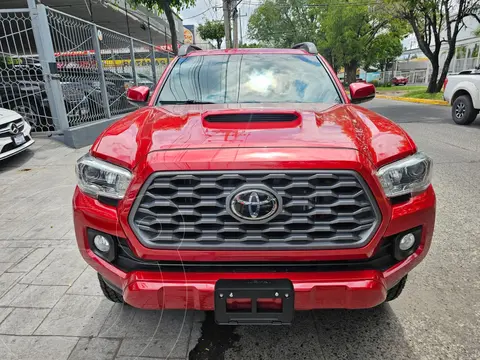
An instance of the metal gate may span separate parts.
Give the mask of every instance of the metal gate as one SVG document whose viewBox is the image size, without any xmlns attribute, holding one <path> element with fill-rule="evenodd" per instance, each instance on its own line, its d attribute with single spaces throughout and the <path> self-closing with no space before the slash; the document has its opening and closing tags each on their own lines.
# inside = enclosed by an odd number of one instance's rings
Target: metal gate
<svg viewBox="0 0 480 360">
<path fill-rule="evenodd" d="M 171 59 L 170 53 L 156 46 L 69 15 L 29 0 L 29 9 L 0 10 L 0 107 L 11 109 L 21 113 L 32 125 L 33 131 L 38 132 L 62 131 L 69 128 L 127 113 L 135 109 L 127 100 L 126 93 L 129 87 L 135 85 L 144 85 L 153 88 L 164 69 Z"/>
</svg>

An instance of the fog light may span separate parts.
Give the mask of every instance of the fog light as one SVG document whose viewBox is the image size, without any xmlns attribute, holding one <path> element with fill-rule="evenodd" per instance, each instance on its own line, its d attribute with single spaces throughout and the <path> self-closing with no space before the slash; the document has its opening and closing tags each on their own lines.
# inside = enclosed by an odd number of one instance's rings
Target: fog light
<svg viewBox="0 0 480 360">
<path fill-rule="evenodd" d="M 415 243 L 416 240 L 414 235 L 412 233 L 408 233 L 402 237 L 398 245 L 400 250 L 405 251 L 409 250 Z"/>
<path fill-rule="evenodd" d="M 111 247 L 110 244 L 110 243 L 107 238 L 102 235 L 96 235 L 94 238 L 94 244 L 96 248 L 100 251 L 104 253 L 108 253 L 109 252 Z"/>
</svg>

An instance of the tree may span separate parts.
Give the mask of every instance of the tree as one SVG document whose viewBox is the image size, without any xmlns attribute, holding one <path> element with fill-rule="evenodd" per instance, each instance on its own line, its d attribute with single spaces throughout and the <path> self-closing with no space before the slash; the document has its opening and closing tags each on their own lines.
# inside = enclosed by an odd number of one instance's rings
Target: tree
<svg viewBox="0 0 480 360">
<path fill-rule="evenodd" d="M 376 39 L 382 35 L 385 48 L 390 48 L 390 41 L 397 50 L 406 27 L 400 26 L 400 22 L 388 14 L 380 4 L 351 3 L 347 0 L 316 0 L 322 3 L 317 5 L 310 0 L 267 0 L 257 8 L 250 18 L 248 27 L 249 37 L 267 45 L 279 47 L 289 47 L 296 43 L 306 41 L 314 42 L 322 53 L 337 71 L 342 65 L 346 71 L 346 79 L 348 83 L 356 82 L 356 69 L 362 64 L 380 62 L 373 55 L 385 57 L 385 53 L 379 53 L 372 50 L 377 45 Z"/>
<path fill-rule="evenodd" d="M 206 40 L 211 40 L 217 42 L 217 48 L 219 49 L 221 48 L 222 40 L 225 35 L 224 30 L 224 25 L 222 21 L 207 20 L 205 23 L 198 26 L 198 30 L 201 37 Z"/>
<path fill-rule="evenodd" d="M 249 38 L 271 47 L 291 47 L 293 44 L 305 41 L 316 42 L 318 25 L 315 13 L 312 13 L 307 0 L 266 0 L 263 4 L 258 7 L 251 16 L 249 20 L 248 29 Z"/>
<path fill-rule="evenodd" d="M 133 5 L 142 5 L 146 7 L 150 10 L 154 10 L 161 13 L 161 12 L 165 13 L 169 26 L 171 36 L 172 44 L 172 50 L 175 55 L 179 54 L 178 53 L 178 41 L 173 10 L 179 11 L 190 6 L 195 5 L 195 0 L 127 0 Z"/>
<path fill-rule="evenodd" d="M 257 43 L 244 43 L 240 45 L 240 48 L 261 48 L 266 47 L 261 44 Z"/>
<path fill-rule="evenodd" d="M 392 32 L 380 34 L 373 40 L 370 51 L 369 50 L 364 59 L 363 66 L 366 71 L 372 66 L 378 67 L 381 71 L 386 71 L 387 67 L 392 64 L 395 59 L 403 53 L 403 47 L 401 41 L 398 35 Z"/>
<path fill-rule="evenodd" d="M 464 20 L 466 17 L 473 16 L 480 22 L 480 18 L 477 14 L 480 8 L 480 0 L 390 0 L 390 4 L 395 13 L 407 21 L 411 26 L 418 42 L 419 47 L 429 60 L 432 66 L 432 72 L 427 91 L 429 93 L 433 93 L 440 92 L 448 72 L 451 61 L 455 54 L 457 38 L 459 33 L 465 26 Z M 448 50 L 443 67 L 440 74 L 440 65 L 439 58 L 442 44 L 448 44 Z"/>
<path fill-rule="evenodd" d="M 330 49 L 330 57 L 335 67 L 341 66 L 345 67 L 345 78 L 347 83 L 352 83 L 356 81 L 356 73 L 359 66 L 363 64 L 368 66 L 373 63 L 377 63 L 386 55 L 377 49 L 380 42 L 384 48 L 399 46 L 404 28 L 384 10 L 382 4 L 373 2 L 367 5 L 349 4 L 348 0 L 343 0 L 344 5 L 340 6 L 338 0 L 333 0 L 330 6 L 319 8 L 320 32 L 322 36 L 321 49 Z"/>
</svg>

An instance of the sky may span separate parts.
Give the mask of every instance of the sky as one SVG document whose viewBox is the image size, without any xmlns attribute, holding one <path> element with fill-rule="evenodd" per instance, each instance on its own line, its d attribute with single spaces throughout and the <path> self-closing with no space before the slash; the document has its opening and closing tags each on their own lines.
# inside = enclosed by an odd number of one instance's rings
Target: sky
<svg viewBox="0 0 480 360">
<path fill-rule="evenodd" d="M 180 12 L 180 16 L 182 17 L 184 26 L 192 24 L 197 25 L 202 23 L 206 20 L 223 20 L 223 15 L 222 0 L 196 0 L 196 4 L 195 6 Z M 247 31 L 248 19 L 258 5 L 259 1 L 257 0 L 242 0 L 238 6 L 239 14 L 243 16 L 241 18 L 241 23 L 243 42 L 251 42 L 247 37 Z"/>
</svg>

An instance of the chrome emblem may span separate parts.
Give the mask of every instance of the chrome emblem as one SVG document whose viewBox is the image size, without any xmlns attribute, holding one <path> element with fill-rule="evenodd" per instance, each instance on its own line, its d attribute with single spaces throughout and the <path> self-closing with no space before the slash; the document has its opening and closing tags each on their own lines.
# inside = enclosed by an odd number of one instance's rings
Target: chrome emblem
<svg viewBox="0 0 480 360">
<path fill-rule="evenodd" d="M 282 199 L 274 190 L 262 185 L 254 186 L 247 185 L 239 188 L 231 194 L 227 199 L 227 210 L 229 214 L 238 220 L 245 223 L 259 223 L 266 222 L 272 219 L 282 211 Z"/>
<path fill-rule="evenodd" d="M 15 123 L 11 123 L 8 129 L 11 134 L 15 135 L 19 133 L 19 129 L 17 125 Z"/>
</svg>

